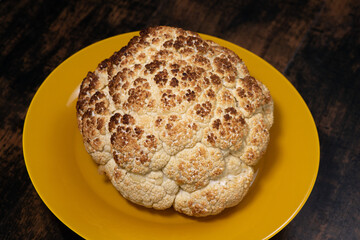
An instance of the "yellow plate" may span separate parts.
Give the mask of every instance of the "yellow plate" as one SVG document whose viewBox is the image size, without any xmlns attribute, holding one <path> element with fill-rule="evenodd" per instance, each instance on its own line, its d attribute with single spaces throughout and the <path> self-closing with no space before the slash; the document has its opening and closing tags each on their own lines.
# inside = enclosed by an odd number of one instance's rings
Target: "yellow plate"
<svg viewBox="0 0 360 240">
<path fill-rule="evenodd" d="M 206 35 L 201 36 L 206 39 L 210 39 L 233 50 L 244 60 L 253 76 L 265 83 L 273 96 L 275 107 L 275 121 L 271 131 L 271 140 L 266 154 L 261 161 L 257 178 L 244 200 L 238 206 L 225 210 L 221 215 L 205 218 L 191 218 L 180 214 L 171 209 L 163 211 L 158 211 L 141 207 L 126 201 L 104 177 L 98 174 L 96 166 L 85 151 L 77 127 L 75 105 L 80 83 L 89 70 L 94 70 L 99 62 L 108 57 L 125 45 L 138 31 L 116 36 L 96 43 L 76 53 L 65 61 L 53 71 L 40 87 L 32 101 L 25 120 L 23 135 L 23 146 L 26 165 L 31 179 L 39 195 L 52 212 L 66 225 L 81 236 L 90 239 L 224 239 L 264 239 L 269 238 L 278 232 L 295 217 L 309 196 L 316 178 L 319 164 L 319 144 L 317 132 L 312 116 L 302 98 L 288 80 L 269 64 L 257 56 L 242 48 L 226 41 Z"/>
</svg>

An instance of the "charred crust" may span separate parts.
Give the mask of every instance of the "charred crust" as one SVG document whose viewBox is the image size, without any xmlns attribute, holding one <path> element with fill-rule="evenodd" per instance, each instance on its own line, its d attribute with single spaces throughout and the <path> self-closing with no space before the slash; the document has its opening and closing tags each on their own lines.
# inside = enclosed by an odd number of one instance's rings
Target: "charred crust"
<svg viewBox="0 0 360 240">
<path fill-rule="evenodd" d="M 242 116 L 238 116 L 236 119 L 238 123 L 242 124 L 240 125 L 245 125 L 246 124 L 245 120 Z"/>
<path fill-rule="evenodd" d="M 159 85 L 159 86 L 163 86 L 166 85 L 168 78 L 168 73 L 166 69 L 164 70 L 159 72 L 155 75 L 154 79 L 155 83 Z"/>
<path fill-rule="evenodd" d="M 211 89 L 210 88 L 207 92 L 207 96 L 211 99 L 215 98 L 215 92 Z"/>
<path fill-rule="evenodd" d="M 97 121 L 97 127 L 95 127 L 99 130 L 103 129 L 105 125 L 105 120 L 102 118 L 98 118 Z"/>
<path fill-rule="evenodd" d="M 90 99 L 89 103 L 92 104 L 93 104 L 99 100 L 105 98 L 105 94 L 101 92 L 97 91 Z"/>
<path fill-rule="evenodd" d="M 106 113 L 104 112 L 108 109 L 107 108 L 105 104 L 105 102 L 99 102 L 95 104 L 95 111 L 97 114 L 101 114 Z"/>
<path fill-rule="evenodd" d="M 156 37 L 157 38 L 153 38 L 151 42 L 152 44 L 156 44 L 160 42 L 160 39 Z"/>
<path fill-rule="evenodd" d="M 225 114 L 224 117 L 225 121 L 228 121 L 232 118 L 229 114 Z"/>
<path fill-rule="evenodd" d="M 142 137 L 141 136 L 144 132 L 140 127 L 136 127 L 135 126 L 134 131 L 138 138 Z"/>
<path fill-rule="evenodd" d="M 157 58 L 161 58 L 159 59 L 169 57 L 173 54 L 171 51 L 165 50 L 161 50 L 154 56 Z"/>
<path fill-rule="evenodd" d="M 135 79 L 133 84 L 134 86 L 138 86 L 143 84 L 147 82 L 148 81 L 144 78 L 138 77 L 139 78 Z"/>
<path fill-rule="evenodd" d="M 189 89 L 188 89 L 184 96 L 184 100 L 185 99 L 189 102 L 194 101 L 196 97 L 196 96 L 195 92 Z"/>
<path fill-rule="evenodd" d="M 206 101 L 206 102 L 200 105 L 201 104 L 196 104 L 195 107 L 196 114 L 202 117 L 205 117 L 210 114 L 212 108 L 212 104 L 208 101 Z"/>
<path fill-rule="evenodd" d="M 98 66 L 98 67 L 100 70 L 105 69 L 109 67 L 111 63 L 109 59 L 106 59 L 102 61 Z"/>
<path fill-rule="evenodd" d="M 125 55 L 125 51 L 117 51 L 119 52 L 115 52 L 110 58 L 111 59 L 109 59 L 112 65 L 118 65 L 120 62 L 121 56 Z"/>
<path fill-rule="evenodd" d="M 85 98 L 83 97 L 92 91 L 95 90 L 99 81 L 98 76 L 92 72 L 88 72 L 87 76 L 86 77 L 83 81 L 80 88 L 79 98 Z"/>
<path fill-rule="evenodd" d="M 135 120 L 132 116 L 128 114 L 124 114 L 121 119 L 121 123 L 127 125 L 131 124 L 132 126 L 135 122 Z"/>
<path fill-rule="evenodd" d="M 157 70 L 161 67 L 160 66 L 164 64 L 164 61 L 154 60 L 154 61 L 150 63 L 145 65 L 146 71 L 150 72 L 152 74 Z"/>
<path fill-rule="evenodd" d="M 203 66 L 208 65 L 210 64 L 210 60 L 209 59 L 204 57 L 200 55 L 196 55 L 194 59 L 194 62 L 199 64 Z"/>
<path fill-rule="evenodd" d="M 180 67 L 180 65 L 175 63 L 173 64 L 171 64 L 170 67 L 172 69 L 179 69 Z"/>
<path fill-rule="evenodd" d="M 212 127 L 215 129 L 219 130 L 219 128 L 221 124 L 221 120 L 220 119 L 216 119 L 213 123 Z"/>
<path fill-rule="evenodd" d="M 219 76 L 215 74 L 211 74 L 210 78 L 212 83 L 216 85 L 220 85 L 221 84 L 221 80 Z"/>
<path fill-rule="evenodd" d="M 242 88 L 237 88 L 236 93 L 237 91 L 237 95 L 241 98 L 242 98 L 246 97 L 245 92 L 246 91 Z"/>
<path fill-rule="evenodd" d="M 172 90 L 168 91 L 162 94 L 161 101 L 165 107 L 169 108 L 174 107 L 176 106 L 176 102 L 175 101 L 176 95 L 171 93 L 173 92 L 171 91 Z"/>
<path fill-rule="evenodd" d="M 163 47 L 168 48 L 172 47 L 173 45 L 173 40 L 168 40 L 163 43 Z"/>
<path fill-rule="evenodd" d="M 87 109 L 87 112 L 86 110 L 82 117 L 83 119 L 88 118 L 90 118 L 94 116 L 94 110 L 92 108 L 88 108 L 90 109 Z"/>
<path fill-rule="evenodd" d="M 179 49 L 184 47 L 185 46 L 185 42 L 186 38 L 183 36 L 181 35 L 177 37 L 173 45 L 173 46 L 176 50 L 180 50 Z"/>
<path fill-rule="evenodd" d="M 237 113 L 236 109 L 233 107 L 229 107 L 225 109 L 225 113 L 229 113 L 233 115 L 236 115 Z"/>
<path fill-rule="evenodd" d="M 168 123 L 165 125 L 165 129 L 169 130 L 172 129 L 173 125 L 172 123 Z"/>
<path fill-rule="evenodd" d="M 116 129 L 116 127 L 119 123 L 121 116 L 121 114 L 120 113 L 116 113 L 112 116 L 111 117 L 109 123 L 109 131 L 111 132 Z"/>
<path fill-rule="evenodd" d="M 79 99 L 76 104 L 76 110 L 78 115 L 80 115 L 82 111 L 83 111 L 86 106 L 87 102 L 86 104 L 86 101 L 82 100 Z"/>
<path fill-rule="evenodd" d="M 175 87 L 177 87 L 179 85 L 179 81 L 174 77 L 173 77 L 170 82 L 170 86 Z"/>
<path fill-rule="evenodd" d="M 222 74 L 226 73 L 230 73 L 231 71 L 235 71 L 235 70 L 232 64 L 227 58 L 217 57 L 214 59 L 214 63 L 217 69 L 217 73 L 218 72 Z"/>
<path fill-rule="evenodd" d="M 215 140 L 218 138 L 212 133 L 211 133 L 207 136 L 207 140 L 206 138 L 207 142 L 208 142 L 212 145 L 215 145 Z"/>
</svg>

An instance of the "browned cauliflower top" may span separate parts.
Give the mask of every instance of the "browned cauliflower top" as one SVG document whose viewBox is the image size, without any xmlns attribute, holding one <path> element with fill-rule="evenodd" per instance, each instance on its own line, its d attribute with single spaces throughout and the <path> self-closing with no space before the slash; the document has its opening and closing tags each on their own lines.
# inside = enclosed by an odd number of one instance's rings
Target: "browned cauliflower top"
<svg viewBox="0 0 360 240">
<path fill-rule="evenodd" d="M 109 58 L 100 63 L 94 72 L 89 72 L 81 85 L 77 105 L 78 126 L 83 137 L 85 148 L 120 193 L 129 200 L 140 205 L 157 209 L 164 209 L 174 206 L 175 210 L 191 216 L 204 216 L 217 214 L 226 208 L 237 205 L 247 192 L 253 179 L 253 167 L 265 152 L 269 139 L 269 130 L 273 122 L 273 101 L 267 88 L 260 82 L 251 76 L 244 63 L 234 52 L 211 41 L 201 39 L 198 34 L 178 28 L 159 26 L 140 31 L 140 36 L 133 37 L 128 44 Z"/>
</svg>

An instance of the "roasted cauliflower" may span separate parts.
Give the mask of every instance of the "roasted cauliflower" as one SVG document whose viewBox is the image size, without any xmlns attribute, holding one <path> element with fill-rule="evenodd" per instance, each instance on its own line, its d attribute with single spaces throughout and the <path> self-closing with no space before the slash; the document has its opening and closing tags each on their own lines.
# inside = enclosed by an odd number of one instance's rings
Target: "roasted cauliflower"
<svg viewBox="0 0 360 240">
<path fill-rule="evenodd" d="M 211 41 L 203 40 L 198 34 L 178 28 L 159 26 L 140 31 L 140 36 L 133 37 L 126 46 L 99 64 L 95 71 L 88 73 L 81 85 L 76 108 L 77 112 L 78 126 L 83 137 L 85 148 L 99 166 L 99 170 L 105 173 L 122 196 L 132 202 L 149 208 L 166 209 L 173 206 L 175 210 L 190 216 L 205 216 L 218 214 L 226 208 L 237 205 L 246 194 L 254 177 L 253 167 L 265 152 L 269 139 L 269 130 L 273 123 L 273 103 L 269 90 L 260 82 L 250 75 L 244 63 L 234 52 Z"/>
</svg>

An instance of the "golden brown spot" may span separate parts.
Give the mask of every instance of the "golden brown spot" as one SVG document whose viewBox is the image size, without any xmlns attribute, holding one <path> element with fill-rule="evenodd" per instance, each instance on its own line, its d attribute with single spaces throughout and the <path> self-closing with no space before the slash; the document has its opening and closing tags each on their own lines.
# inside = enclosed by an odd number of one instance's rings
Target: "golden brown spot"
<svg viewBox="0 0 360 240">
<path fill-rule="evenodd" d="M 141 63 L 143 60 L 145 60 L 146 56 L 145 53 L 140 53 L 137 58 Z"/>
<path fill-rule="evenodd" d="M 203 82 L 205 86 L 207 86 L 211 83 L 210 82 L 209 78 L 205 77 L 204 76 Z"/>
<path fill-rule="evenodd" d="M 197 124 L 195 123 L 191 123 L 193 124 L 188 124 L 188 128 L 190 128 L 196 131 L 198 128 Z"/>
<path fill-rule="evenodd" d="M 179 51 L 181 54 L 189 55 L 193 53 L 194 53 L 194 49 L 187 47 L 184 48 Z"/>
<path fill-rule="evenodd" d="M 216 195 L 212 192 L 211 191 L 207 191 L 205 194 L 207 201 L 211 202 L 209 201 L 214 200 Z"/>
<path fill-rule="evenodd" d="M 233 98 L 233 96 L 230 92 L 226 90 L 227 91 L 224 91 L 221 97 L 222 97 L 223 101 L 227 102 L 232 100 Z"/>
<path fill-rule="evenodd" d="M 92 146 L 96 149 L 100 149 L 101 144 L 101 140 L 99 138 L 95 138 L 92 142 Z"/>
<path fill-rule="evenodd" d="M 176 121 L 178 118 L 178 116 L 176 115 L 170 115 L 169 117 L 169 121 Z"/>
<path fill-rule="evenodd" d="M 202 91 L 202 88 L 198 85 L 195 86 L 195 91 L 199 93 Z"/>
<path fill-rule="evenodd" d="M 158 117 L 155 121 L 155 126 L 158 127 L 159 127 L 161 123 L 163 120 L 162 118 Z"/>
<path fill-rule="evenodd" d="M 154 148 L 158 147 L 157 146 L 156 140 L 154 135 L 148 135 L 147 134 L 146 139 L 144 143 L 144 146 L 149 149 Z"/>
<path fill-rule="evenodd" d="M 122 175 L 121 171 L 117 170 L 117 168 L 116 166 L 114 170 L 115 174 L 116 175 L 114 175 L 116 180 L 118 180 L 122 177 L 123 173 Z"/>
<path fill-rule="evenodd" d="M 230 76 L 226 78 L 227 81 L 231 83 L 235 82 L 235 76 Z"/>
<path fill-rule="evenodd" d="M 122 86 L 122 89 L 127 90 L 128 89 L 130 84 L 129 83 L 127 80 Z"/>
<path fill-rule="evenodd" d="M 142 87 L 138 86 L 135 88 L 130 88 L 128 92 L 129 96 L 127 100 L 128 103 L 123 107 L 131 106 L 138 107 L 142 107 L 144 104 L 145 99 L 149 98 L 151 95 L 151 93 L 150 92 L 143 89 Z"/>
<path fill-rule="evenodd" d="M 142 66 L 141 64 L 135 64 L 134 68 L 136 69 L 134 70 L 140 70 Z"/>
</svg>

